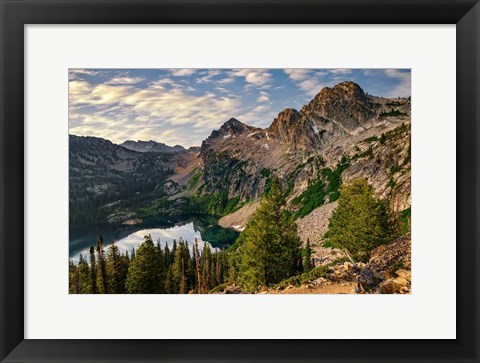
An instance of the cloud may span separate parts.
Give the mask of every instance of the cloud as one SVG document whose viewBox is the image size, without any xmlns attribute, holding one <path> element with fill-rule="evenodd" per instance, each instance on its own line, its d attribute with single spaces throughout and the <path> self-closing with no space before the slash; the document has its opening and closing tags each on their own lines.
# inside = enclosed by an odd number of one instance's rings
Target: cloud
<svg viewBox="0 0 480 363">
<path fill-rule="evenodd" d="M 95 76 L 100 74 L 100 71 L 95 71 L 87 69 L 81 69 L 71 68 L 73 69 L 69 69 L 69 73 L 78 74 L 82 74 L 91 76 Z"/>
<path fill-rule="evenodd" d="M 265 127 L 269 126 L 273 119 L 276 115 L 276 113 L 272 111 L 270 105 L 263 104 L 253 107 L 243 114 L 239 114 L 236 118 L 245 123 L 252 126 L 259 127 Z"/>
<path fill-rule="evenodd" d="M 335 75 L 344 75 L 352 73 L 352 71 L 351 69 L 343 68 L 337 68 L 335 69 L 329 69 L 329 72 Z"/>
<path fill-rule="evenodd" d="M 199 83 L 209 83 L 213 81 L 212 78 L 213 78 L 220 75 L 222 71 L 218 70 L 209 70 L 207 71 L 201 72 L 202 77 L 196 79 L 196 82 Z"/>
<path fill-rule="evenodd" d="M 397 69 L 385 69 L 384 72 L 387 77 L 393 78 L 399 81 L 398 85 L 389 91 L 386 95 L 388 97 L 409 97 L 411 94 L 411 72 L 402 72 Z"/>
<path fill-rule="evenodd" d="M 311 76 L 312 71 L 309 69 L 284 69 L 284 73 L 287 74 L 292 81 L 303 81 L 307 79 Z"/>
<path fill-rule="evenodd" d="M 270 100 L 269 97 L 268 93 L 267 93 L 263 91 L 261 91 L 259 96 L 257 98 L 257 102 L 261 103 L 264 102 L 268 102 Z"/>
<path fill-rule="evenodd" d="M 82 135 L 93 135 L 106 138 L 114 142 L 122 142 L 127 139 L 150 139 L 154 135 L 165 139 L 157 141 L 179 143 L 186 146 L 196 145 L 210 133 L 212 129 L 217 128 L 232 116 L 239 113 L 240 103 L 238 97 L 232 97 L 206 92 L 200 95 L 189 94 L 188 88 L 177 84 L 170 79 L 164 78 L 150 83 L 146 88 L 138 88 L 134 85 L 91 84 L 85 81 L 71 81 L 69 85 L 69 94 L 70 132 Z M 166 130 L 177 128 L 187 128 L 183 133 L 183 141 L 178 133 L 174 134 Z M 192 132 L 192 128 L 201 130 L 201 137 Z"/>
<path fill-rule="evenodd" d="M 325 87 L 325 86 L 320 80 L 313 78 L 298 83 L 298 86 L 309 96 L 314 96 L 319 93 L 321 89 Z"/>
<path fill-rule="evenodd" d="M 158 80 L 157 80 L 149 83 L 149 88 L 152 89 L 163 90 L 167 87 L 164 86 L 171 85 L 175 85 L 175 82 L 172 80 L 168 78 L 163 78 Z"/>
<path fill-rule="evenodd" d="M 261 87 L 268 88 L 268 83 L 270 82 L 272 75 L 263 69 L 234 69 L 230 74 L 235 77 L 243 77 L 247 83 Z"/>
<path fill-rule="evenodd" d="M 131 86 L 101 84 L 94 86 L 85 81 L 71 81 L 69 84 L 69 99 L 70 105 L 111 105 L 122 101 L 127 96 L 134 92 L 135 88 Z"/>
<path fill-rule="evenodd" d="M 171 70 L 170 74 L 173 76 L 178 77 L 182 77 L 189 76 L 193 75 L 196 71 L 196 69 L 187 68 L 185 69 L 175 69 Z"/>
<path fill-rule="evenodd" d="M 221 79 L 215 82 L 218 83 L 216 84 L 223 85 L 230 84 L 234 82 L 235 80 L 235 78 L 231 77 L 227 77 L 222 79 Z"/>
<path fill-rule="evenodd" d="M 285 69 L 284 73 L 288 75 L 291 80 L 309 97 L 316 95 L 324 86 L 324 82 L 320 80 L 321 77 L 326 75 L 328 73 L 324 71 L 316 71 L 309 69 Z"/>
<path fill-rule="evenodd" d="M 114 85 L 129 84 L 135 84 L 143 81 L 146 79 L 139 77 L 114 77 L 114 78 L 104 84 Z"/>
</svg>

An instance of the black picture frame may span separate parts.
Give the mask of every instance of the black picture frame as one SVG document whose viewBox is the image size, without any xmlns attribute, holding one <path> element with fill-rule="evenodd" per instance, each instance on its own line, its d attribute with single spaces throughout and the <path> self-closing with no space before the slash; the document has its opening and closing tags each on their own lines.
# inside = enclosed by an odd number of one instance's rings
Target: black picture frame
<svg viewBox="0 0 480 363">
<path fill-rule="evenodd" d="M 1 28 L 1 90 L 0 225 L 1 288 L 0 293 L 0 359 L 5 362 L 201 362 L 327 362 L 479 362 L 479 148 L 480 6 L 477 0 L 408 0 L 404 1 L 372 0 L 298 0 L 261 1 L 169 0 L 101 0 L 97 1 L 81 0 L 0 0 Z M 457 260 L 457 340 L 160 340 L 24 340 L 24 147 L 24 25 L 29 24 L 156 24 L 160 23 L 223 24 L 229 23 L 244 24 L 456 24 L 457 60 L 456 134 Z"/>
</svg>

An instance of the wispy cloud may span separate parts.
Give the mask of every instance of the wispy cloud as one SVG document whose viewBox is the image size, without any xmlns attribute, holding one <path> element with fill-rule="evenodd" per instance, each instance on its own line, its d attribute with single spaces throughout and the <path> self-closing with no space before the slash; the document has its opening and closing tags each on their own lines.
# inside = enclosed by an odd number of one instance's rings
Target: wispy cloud
<svg viewBox="0 0 480 363">
<path fill-rule="evenodd" d="M 257 98 L 257 102 L 261 103 L 264 102 L 268 102 L 270 100 L 269 95 L 268 93 L 264 91 L 260 91 L 260 93 L 258 97 Z"/>
<path fill-rule="evenodd" d="M 189 76 L 193 75 L 196 71 L 196 69 L 190 69 L 186 68 L 188 69 L 175 69 L 171 70 L 171 75 L 177 77 L 182 77 Z"/>
<path fill-rule="evenodd" d="M 367 93 L 394 97 L 410 95 L 410 71 L 394 69 L 353 70 L 349 69 L 162 69 L 158 70 L 122 69 L 79 69 L 69 70 L 69 125 L 71 133 L 101 137 L 120 143 L 128 139 L 153 140 L 187 146 L 197 145 L 231 116 L 254 126 L 268 127 L 281 109 L 288 107 L 300 108 L 325 86 L 331 86 L 344 80 L 356 81 Z"/>
<path fill-rule="evenodd" d="M 388 97 L 407 97 L 411 95 L 411 72 L 402 72 L 397 69 L 386 69 L 384 71 L 386 76 L 388 77 L 397 79 L 400 83 L 385 95 Z"/>
<path fill-rule="evenodd" d="M 310 97 L 315 95 L 324 87 L 324 83 L 321 81 L 321 77 L 327 74 L 327 72 L 321 72 L 309 69 L 285 69 L 284 71 L 289 77 L 304 93 L 306 95 Z"/>
<path fill-rule="evenodd" d="M 236 69 L 231 72 L 231 76 L 239 77 L 243 77 L 247 83 L 255 85 L 259 87 L 267 88 L 272 76 L 267 70 L 261 69 Z"/>
<path fill-rule="evenodd" d="M 139 77 L 115 77 L 109 81 L 108 81 L 104 84 L 114 85 L 135 84 L 143 81 L 146 79 Z"/>
<path fill-rule="evenodd" d="M 285 69 L 284 72 L 288 75 L 291 80 L 296 81 L 303 81 L 307 79 L 311 76 L 312 72 L 310 69 Z"/>
</svg>

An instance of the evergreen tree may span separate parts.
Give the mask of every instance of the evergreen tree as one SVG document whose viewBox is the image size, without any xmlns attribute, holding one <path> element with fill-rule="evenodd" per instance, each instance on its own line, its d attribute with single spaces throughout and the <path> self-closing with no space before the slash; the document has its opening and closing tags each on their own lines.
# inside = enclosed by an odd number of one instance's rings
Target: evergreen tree
<svg viewBox="0 0 480 363">
<path fill-rule="evenodd" d="M 106 269 L 106 263 L 105 254 L 103 246 L 103 237 L 104 236 L 100 235 L 97 244 L 96 253 L 97 251 L 97 286 L 99 294 L 109 294 L 108 283 L 108 279 Z"/>
<path fill-rule="evenodd" d="M 90 280 L 91 290 L 93 294 L 97 294 L 98 293 L 97 282 L 97 272 L 95 254 L 95 250 L 93 246 L 91 246 L 89 251 L 90 255 Z"/>
<path fill-rule="evenodd" d="M 247 290 L 254 291 L 259 287 L 271 285 L 300 272 L 301 266 L 301 255 L 300 242 L 297 232 L 297 228 L 291 215 L 285 208 L 286 204 L 278 178 L 274 178 L 271 183 L 270 189 L 267 195 L 261 200 L 260 205 L 248 223 L 244 232 L 244 241 L 238 250 L 241 256 L 239 276 L 240 282 Z"/>
<path fill-rule="evenodd" d="M 177 246 L 175 241 L 174 243 L 175 249 L 174 247 L 175 252 L 174 259 L 172 267 L 173 281 L 173 288 L 176 293 L 180 292 L 181 293 L 185 293 L 186 287 L 187 289 L 186 282 L 186 248 L 182 238 L 180 238 Z M 183 286 L 180 285 L 183 284 Z"/>
<path fill-rule="evenodd" d="M 71 259 L 69 262 L 69 293 L 72 294 L 79 294 L 80 292 L 80 287 L 79 276 L 77 267 L 73 262 Z"/>
<path fill-rule="evenodd" d="M 125 292 L 125 285 L 126 277 L 128 269 L 128 261 L 126 257 L 121 255 L 118 248 L 115 243 L 111 243 L 113 244 L 109 246 L 107 254 L 107 267 L 108 285 L 110 288 L 110 293 L 116 294 L 120 294 Z"/>
<path fill-rule="evenodd" d="M 167 269 L 165 276 L 164 287 L 164 292 L 167 294 L 172 294 L 176 293 L 174 286 L 172 269 L 172 265 L 170 265 Z"/>
<path fill-rule="evenodd" d="M 169 269 L 168 268 L 171 264 L 171 254 L 170 250 L 168 246 L 168 242 L 166 242 L 166 245 L 164 249 L 164 253 L 165 269 Z"/>
<path fill-rule="evenodd" d="M 358 179 L 342 187 L 339 201 L 337 206 L 330 219 L 328 229 L 325 235 L 330 244 L 334 247 L 346 250 L 358 258 L 362 259 L 367 257 L 369 251 L 382 244 L 389 242 L 393 237 L 392 220 L 388 205 L 386 202 L 376 197 L 372 188 L 365 179 Z"/>
<path fill-rule="evenodd" d="M 305 273 L 313 268 L 312 255 L 312 250 L 310 246 L 310 241 L 308 238 L 307 241 L 306 246 L 304 250 L 303 265 L 303 269 Z"/>
<path fill-rule="evenodd" d="M 135 248 L 133 246 L 132 248 L 131 256 L 130 258 L 130 262 L 133 262 L 136 256 Z"/>
<path fill-rule="evenodd" d="M 201 257 L 199 253 L 198 245 L 198 241 L 196 237 L 195 239 L 194 248 L 194 254 L 195 266 L 197 278 L 197 289 L 199 293 L 203 293 L 204 291 L 202 276 L 201 265 Z"/>
<path fill-rule="evenodd" d="M 162 268 L 158 250 L 153 243 L 150 235 L 144 237 L 145 240 L 136 252 L 135 258 L 130 264 L 125 285 L 128 293 L 147 294 L 163 292 L 162 275 Z"/>
<path fill-rule="evenodd" d="M 202 275 L 201 279 L 203 284 L 202 288 L 203 292 L 205 292 L 209 290 L 213 287 L 211 283 L 212 282 L 211 275 L 212 254 L 208 243 L 206 242 L 205 242 L 202 255 L 201 257 L 202 261 L 201 267 Z"/>
<path fill-rule="evenodd" d="M 79 293 L 84 294 L 92 294 L 93 292 L 91 286 L 90 274 L 90 270 L 88 264 L 84 258 L 82 254 L 81 254 L 79 258 L 79 261 L 77 266 L 78 270 L 79 282 Z"/>
</svg>

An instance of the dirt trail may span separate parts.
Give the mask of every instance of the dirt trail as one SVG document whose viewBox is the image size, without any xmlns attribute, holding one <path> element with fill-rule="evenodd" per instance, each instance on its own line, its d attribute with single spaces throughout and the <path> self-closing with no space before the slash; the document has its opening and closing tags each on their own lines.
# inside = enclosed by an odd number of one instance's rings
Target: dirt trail
<svg viewBox="0 0 480 363">
<path fill-rule="evenodd" d="M 284 290 L 274 291 L 269 291 L 269 294 L 353 294 L 356 286 L 356 282 L 346 282 L 344 283 L 335 283 L 327 285 L 322 285 L 309 288 L 306 286 L 294 287 L 288 288 Z"/>
</svg>

